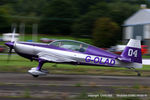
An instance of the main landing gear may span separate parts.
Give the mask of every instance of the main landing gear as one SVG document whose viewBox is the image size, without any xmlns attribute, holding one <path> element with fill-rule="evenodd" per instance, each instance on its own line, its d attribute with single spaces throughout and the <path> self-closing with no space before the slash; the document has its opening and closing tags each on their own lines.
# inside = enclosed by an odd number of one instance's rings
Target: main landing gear
<svg viewBox="0 0 150 100">
<path fill-rule="evenodd" d="M 36 67 L 32 68 L 29 70 L 27 71 L 34 77 L 38 77 L 40 75 L 44 75 L 48 74 L 48 71 L 46 70 L 41 69 L 43 65 L 45 62 L 46 61 L 39 60 L 39 65 Z"/>
<path fill-rule="evenodd" d="M 141 76 L 141 73 L 133 67 L 128 68 L 130 69 L 137 73 L 137 76 Z"/>
</svg>

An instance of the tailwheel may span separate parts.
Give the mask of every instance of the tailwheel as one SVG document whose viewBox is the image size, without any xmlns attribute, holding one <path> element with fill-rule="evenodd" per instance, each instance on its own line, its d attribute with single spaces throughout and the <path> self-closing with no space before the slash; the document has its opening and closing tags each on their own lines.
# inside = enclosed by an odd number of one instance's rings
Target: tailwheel
<svg viewBox="0 0 150 100">
<path fill-rule="evenodd" d="M 130 69 L 137 73 L 137 76 L 141 76 L 141 73 L 133 67 L 128 68 Z"/>
<path fill-rule="evenodd" d="M 38 77 L 40 75 L 31 75 L 34 77 Z"/>
</svg>

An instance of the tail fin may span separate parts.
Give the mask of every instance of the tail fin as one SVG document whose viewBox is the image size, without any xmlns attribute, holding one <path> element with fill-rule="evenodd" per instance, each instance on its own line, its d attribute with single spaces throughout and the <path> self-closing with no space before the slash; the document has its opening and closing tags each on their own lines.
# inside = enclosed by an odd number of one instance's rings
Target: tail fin
<svg viewBox="0 0 150 100">
<path fill-rule="evenodd" d="M 142 66 L 142 62 L 141 47 L 141 41 L 140 40 L 130 39 L 130 40 L 124 50 L 121 55 L 121 58 L 126 59 L 126 61 L 130 62 L 135 63 L 138 65 L 140 66 L 134 66 L 137 68 L 141 68 Z"/>
</svg>

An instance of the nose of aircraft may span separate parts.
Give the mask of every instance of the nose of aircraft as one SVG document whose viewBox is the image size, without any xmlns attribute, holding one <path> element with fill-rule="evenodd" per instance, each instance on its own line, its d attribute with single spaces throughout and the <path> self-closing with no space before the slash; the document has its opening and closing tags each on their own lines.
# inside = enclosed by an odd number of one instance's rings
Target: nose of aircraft
<svg viewBox="0 0 150 100">
<path fill-rule="evenodd" d="M 4 44 L 11 48 L 14 46 L 14 42 L 8 42 Z"/>
</svg>

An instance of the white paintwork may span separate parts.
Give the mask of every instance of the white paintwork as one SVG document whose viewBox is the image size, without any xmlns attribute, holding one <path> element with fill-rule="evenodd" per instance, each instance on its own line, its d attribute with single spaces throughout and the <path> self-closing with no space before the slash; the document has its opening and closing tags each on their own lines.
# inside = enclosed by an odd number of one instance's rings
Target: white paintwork
<svg viewBox="0 0 150 100">
<path fill-rule="evenodd" d="M 141 41 L 140 40 L 130 39 L 130 40 L 127 45 L 129 47 L 137 48 L 141 48 Z"/>
<path fill-rule="evenodd" d="M 46 75 L 48 73 L 43 72 L 39 70 L 38 71 L 36 67 L 33 67 L 35 68 L 31 68 L 31 69 L 27 71 L 31 74 L 34 75 Z"/>
<path fill-rule="evenodd" d="M 15 37 L 15 33 L 16 29 L 15 28 L 12 34 L 12 37 L 11 42 L 12 42 L 16 41 L 17 37 Z M 16 39 L 15 40 L 15 38 L 16 38 Z"/>
<path fill-rule="evenodd" d="M 15 51 L 18 51 L 16 52 L 27 54 L 32 55 L 34 51 L 34 47 L 30 45 L 28 45 L 20 44 L 16 42 L 15 45 L 14 49 L 15 47 Z"/>
</svg>

